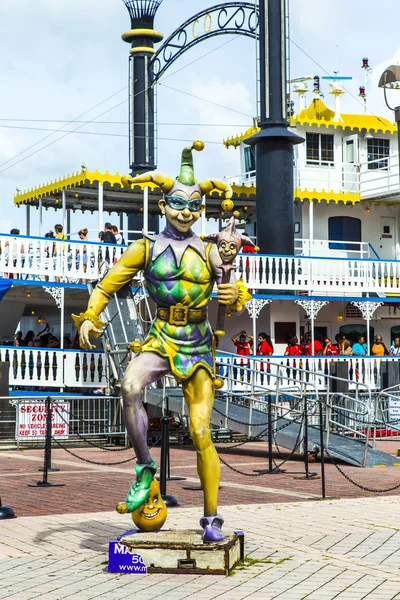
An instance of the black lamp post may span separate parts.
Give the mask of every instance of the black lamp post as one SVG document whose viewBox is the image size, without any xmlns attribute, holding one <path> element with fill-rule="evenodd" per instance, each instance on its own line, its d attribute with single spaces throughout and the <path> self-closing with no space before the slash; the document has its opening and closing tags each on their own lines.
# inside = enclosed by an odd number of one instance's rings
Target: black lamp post
<svg viewBox="0 0 400 600">
<path fill-rule="evenodd" d="M 129 162 L 132 176 L 155 169 L 155 136 L 154 117 L 155 113 L 152 71 L 150 64 L 151 59 L 155 53 L 154 44 L 162 40 L 164 36 L 153 29 L 155 13 L 163 0 L 123 0 L 131 18 L 131 29 L 122 34 L 122 39 L 131 44 L 129 64 Z M 134 216 L 130 215 L 128 219 L 128 230 L 141 230 L 143 226 L 143 215 Z M 158 230 L 158 216 L 149 217 L 149 230 Z"/>
<path fill-rule="evenodd" d="M 285 22 L 285 2 L 281 0 L 259 0 L 260 36 L 260 95 L 261 105 L 260 124 L 261 130 L 244 142 L 255 147 L 257 231 L 257 243 L 262 253 L 294 255 L 294 218 L 293 145 L 305 141 L 288 128 L 286 94 L 286 45 Z"/>
<path fill-rule="evenodd" d="M 397 125 L 398 143 L 399 167 L 400 168 L 400 106 L 392 107 L 388 103 L 386 91 L 388 89 L 400 89 L 400 66 L 396 65 L 391 65 L 383 72 L 381 76 L 379 82 L 377 86 L 384 89 L 384 96 L 387 107 L 395 113 L 395 120 Z M 398 174 L 400 175 L 400 169 Z"/>
</svg>

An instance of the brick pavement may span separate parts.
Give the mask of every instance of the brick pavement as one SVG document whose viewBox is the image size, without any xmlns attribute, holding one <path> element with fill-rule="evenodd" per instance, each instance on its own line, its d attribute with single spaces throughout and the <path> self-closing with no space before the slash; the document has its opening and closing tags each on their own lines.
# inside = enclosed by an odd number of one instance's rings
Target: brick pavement
<svg viewBox="0 0 400 600">
<path fill-rule="evenodd" d="M 299 459 L 285 463 L 286 474 L 247 478 L 222 466 L 220 505 L 228 528 L 240 528 L 246 531 L 246 552 L 250 558 L 270 559 L 239 571 L 232 577 L 168 575 L 117 575 L 106 572 L 106 554 L 107 542 L 132 526 L 129 516 L 115 514 L 113 506 L 123 498 L 131 482 L 134 462 L 113 466 L 99 466 L 78 460 L 63 450 L 53 450 L 53 466 L 60 466 L 61 472 L 50 474 L 50 481 L 65 483 L 66 487 L 41 489 L 27 487 L 42 476 L 38 471 L 43 461 L 43 450 L 0 452 L 0 493 L 4 503 L 13 507 L 19 519 L 0 522 L 0 599 L 21 600 L 88 600 L 96 598 L 112 600 L 134 594 L 135 599 L 172 598 L 239 600 L 246 598 L 290 600 L 389 600 L 400 599 L 400 534 L 399 523 L 400 494 L 379 496 L 359 490 L 347 482 L 331 464 L 326 465 L 328 494 L 343 498 L 339 500 L 314 501 L 320 496 L 321 480 L 304 481 L 293 478 L 305 472 Z M 176 495 L 181 505 L 180 509 L 171 509 L 167 525 L 171 527 L 196 527 L 201 513 L 201 492 L 184 490 L 183 486 L 197 482 L 195 453 L 193 449 L 173 446 L 171 453 L 171 473 L 186 476 L 186 481 L 168 482 L 168 492 Z M 255 469 L 266 465 L 265 444 L 254 443 L 232 450 L 229 444 L 219 444 L 220 456 L 235 467 L 250 474 Z M 378 488 L 400 483 L 400 468 L 362 469 L 344 466 L 345 472 L 364 484 Z M 87 460 L 103 462 L 117 462 L 130 457 L 131 451 L 114 453 L 93 449 L 77 448 L 72 451 Z M 385 441 L 385 450 L 396 453 L 398 443 Z M 320 464 L 311 464 L 311 470 L 320 473 Z M 159 460 L 159 448 L 152 453 Z"/>
<path fill-rule="evenodd" d="M 38 449 L 23 451 L 4 451 L 0 453 L 0 493 L 4 503 L 12 506 L 19 516 L 57 514 L 62 510 L 69 513 L 94 512 L 113 509 L 116 504 L 123 499 L 132 481 L 134 462 L 113 466 L 100 466 L 79 460 L 61 449 L 53 450 L 53 466 L 60 467 L 60 471 L 49 475 L 50 482 L 67 484 L 65 488 L 32 488 L 27 486 L 42 477 L 38 470 L 43 461 L 43 451 Z M 240 475 L 222 464 L 221 475 L 220 506 L 230 505 L 240 489 L 240 500 L 241 504 L 298 501 L 319 498 L 321 494 L 321 479 L 305 481 L 295 478 L 305 473 L 303 463 L 299 460 L 289 460 L 283 467 L 288 471 L 279 475 L 266 475 L 259 477 Z M 195 453 L 192 447 L 171 447 L 171 474 L 187 477 L 186 481 L 168 481 L 168 493 L 175 495 L 183 508 L 201 505 L 201 492 L 182 489 L 187 485 L 198 484 Z M 252 475 L 254 469 L 266 466 L 265 443 L 252 443 L 240 448 L 230 449 L 230 444 L 219 444 L 218 449 L 222 458 L 235 468 Z M 384 489 L 400 483 L 400 468 L 364 469 L 344 465 L 343 470 L 358 482 L 374 489 Z M 327 495 L 342 498 L 375 496 L 370 492 L 361 490 L 347 482 L 332 464 L 326 464 Z M 122 452 L 108 452 L 91 448 L 76 448 L 71 450 L 84 459 L 104 463 L 115 463 L 132 456 L 132 451 Z M 320 464 L 310 464 L 310 470 L 320 475 Z M 151 452 L 159 462 L 159 447 Z M 397 443 L 385 442 L 392 445 L 394 454 L 397 449 Z"/>
<path fill-rule="evenodd" d="M 0 598 L 14 600 L 115 600 L 131 596 L 138 600 L 152 600 L 160 597 L 177 600 L 239 600 L 252 598 L 263 600 L 400 600 L 400 533 L 398 525 L 400 498 L 396 497 L 348 499 L 322 502 L 313 501 L 225 506 L 226 528 L 240 527 L 246 532 L 246 552 L 249 558 L 263 560 L 236 572 L 233 576 L 153 575 L 111 574 L 106 571 L 107 542 L 129 526 L 129 517 L 110 512 L 50 515 L 42 517 L 27 517 L 1 522 L 0 535 Z M 191 507 L 172 513 L 167 523 L 171 527 L 195 527 L 201 510 Z"/>
</svg>

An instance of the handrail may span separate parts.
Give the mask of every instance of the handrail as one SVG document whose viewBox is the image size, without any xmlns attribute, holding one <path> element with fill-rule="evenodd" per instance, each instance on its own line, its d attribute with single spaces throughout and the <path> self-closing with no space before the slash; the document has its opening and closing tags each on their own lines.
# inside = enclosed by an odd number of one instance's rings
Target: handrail
<svg viewBox="0 0 400 600">
<path fill-rule="evenodd" d="M 362 465 L 366 465 L 368 450 L 368 442 L 370 437 L 373 409 L 371 388 L 363 382 L 356 382 L 319 371 L 313 372 L 296 366 L 296 371 L 308 375 L 317 375 L 331 381 L 339 381 L 356 384 L 355 396 L 336 392 L 332 393 L 328 387 L 325 400 L 326 412 L 327 445 L 331 425 L 339 425 L 355 435 L 364 439 L 364 453 Z M 228 380 L 228 388 L 232 375 L 233 367 L 246 373 L 246 378 L 250 380 L 250 390 L 247 397 L 250 398 L 250 409 L 255 401 L 253 396 L 274 394 L 274 389 L 267 388 L 255 381 L 254 373 L 261 374 L 252 365 L 261 362 L 262 358 L 249 356 L 245 357 L 225 352 L 219 352 L 220 357 L 230 359 L 227 376 L 221 375 L 223 379 Z M 276 381 L 274 406 L 278 407 L 278 397 L 283 396 L 296 396 L 292 393 L 293 383 L 289 387 L 281 386 L 282 381 L 293 382 L 293 378 L 285 375 L 286 365 L 274 362 L 269 356 L 268 360 L 269 368 L 268 376 Z M 305 401 L 310 402 L 316 407 L 322 396 L 315 384 L 302 378 L 298 383 L 305 396 Z M 335 421 L 331 413 L 334 409 L 345 410 L 351 416 L 354 423 L 353 427 Z M 337 396 L 352 404 L 356 404 L 364 407 L 364 412 L 347 407 L 338 406 L 332 403 L 332 397 Z M 365 430 L 365 423 L 360 421 L 359 417 L 369 415 L 365 434 L 361 429 Z M 234 365 L 233 361 L 239 359 L 246 360 L 247 364 Z M 229 403 L 227 397 L 225 418 L 226 424 L 228 419 Z M 359 398 L 361 394 L 367 396 L 367 402 Z M 262 399 L 257 398 L 257 402 L 261 403 Z M 276 373 L 270 368 L 275 367 Z M 307 392 L 308 388 L 314 392 Z"/>
<path fill-rule="evenodd" d="M 368 244 L 368 245 L 370 249 L 376 257 L 378 260 L 382 260 L 378 254 L 377 253 L 375 249 L 369 241 Z"/>
</svg>

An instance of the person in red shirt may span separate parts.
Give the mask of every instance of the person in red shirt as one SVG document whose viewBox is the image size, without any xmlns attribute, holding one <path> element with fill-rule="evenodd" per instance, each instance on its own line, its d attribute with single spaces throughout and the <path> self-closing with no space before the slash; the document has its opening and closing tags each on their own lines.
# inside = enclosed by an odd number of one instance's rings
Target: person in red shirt
<svg viewBox="0 0 400 600">
<path fill-rule="evenodd" d="M 335 356 L 339 355 L 338 347 L 337 345 L 333 345 L 331 344 L 331 340 L 329 338 L 325 338 L 324 343 L 323 351 L 323 355 L 328 356 Z"/>
<path fill-rule="evenodd" d="M 298 339 L 295 335 L 289 342 L 284 354 L 286 355 L 284 356 L 300 356 L 302 353 L 301 345 L 298 343 Z"/>
<path fill-rule="evenodd" d="M 274 350 L 272 342 L 270 336 L 263 332 L 259 334 L 258 338 L 257 355 L 271 356 L 272 355 Z"/>
<path fill-rule="evenodd" d="M 242 331 L 232 336 L 232 341 L 236 347 L 236 353 L 240 356 L 250 356 L 253 345 L 253 337 L 246 334 L 246 331 L 242 330 Z M 243 367 L 240 371 L 241 382 L 243 380 L 243 376 L 244 372 Z M 247 380 L 250 381 L 250 370 L 247 370 Z M 245 362 L 241 358 L 240 364 L 243 366 Z M 236 379 L 237 370 L 234 370 L 234 376 Z M 247 368 L 249 369 L 249 361 L 247 361 Z M 239 342 L 237 339 L 239 336 Z"/>
<path fill-rule="evenodd" d="M 314 339 L 314 341 L 313 345 L 314 351 L 312 351 L 311 336 L 310 334 L 307 334 L 305 339 L 306 343 L 304 349 L 304 354 L 307 356 L 317 356 L 322 354 L 322 347 L 321 343 L 318 339 Z"/>
<path fill-rule="evenodd" d="M 262 356 L 270 356 L 274 353 L 274 348 L 270 336 L 263 332 L 259 334 L 258 338 L 257 355 Z M 261 385 L 263 385 L 264 377 L 264 362 L 260 361 L 258 365 L 261 373 Z M 269 373 L 270 369 L 269 361 L 267 361 L 267 370 Z"/>
</svg>

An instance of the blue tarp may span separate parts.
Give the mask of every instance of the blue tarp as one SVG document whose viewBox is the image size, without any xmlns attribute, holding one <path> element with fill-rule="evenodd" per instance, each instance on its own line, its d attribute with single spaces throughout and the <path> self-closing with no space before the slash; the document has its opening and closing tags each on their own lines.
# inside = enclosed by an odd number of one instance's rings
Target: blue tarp
<svg viewBox="0 0 400 600">
<path fill-rule="evenodd" d="M 5 295 L 8 291 L 12 285 L 13 281 L 10 279 L 0 278 L 0 301 L 3 299 Z"/>
</svg>

